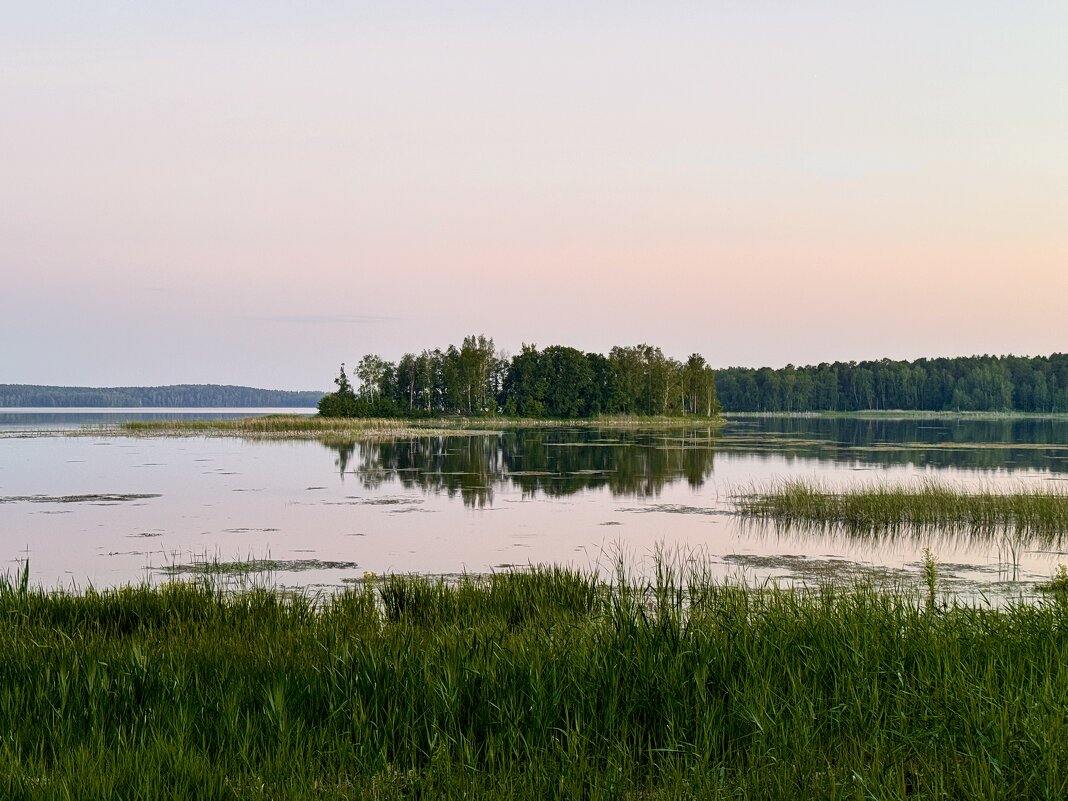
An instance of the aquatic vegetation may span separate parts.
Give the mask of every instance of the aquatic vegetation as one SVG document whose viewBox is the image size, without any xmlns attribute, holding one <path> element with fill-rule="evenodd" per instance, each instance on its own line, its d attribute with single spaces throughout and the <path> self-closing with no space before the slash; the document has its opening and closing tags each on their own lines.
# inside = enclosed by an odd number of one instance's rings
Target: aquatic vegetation
<svg viewBox="0 0 1068 801">
<path fill-rule="evenodd" d="M 973 491 L 934 480 L 925 480 L 915 485 L 900 485 L 887 483 L 865 484 L 841 489 L 802 479 L 791 479 L 744 492 L 734 499 L 737 511 L 744 516 L 790 524 L 823 526 L 842 525 L 853 531 L 869 531 L 936 528 L 985 532 L 1009 531 L 1022 535 L 1035 535 L 1058 539 L 1068 532 L 1068 491 L 1061 489 L 1021 488 L 1013 492 L 986 490 Z"/>
<path fill-rule="evenodd" d="M 101 505 L 152 499 L 162 497 L 157 493 L 98 493 L 94 494 L 66 495 L 61 496 L 51 495 L 7 496 L 0 496 L 0 503 L 44 503 L 55 504 L 84 503 Z"/>
<path fill-rule="evenodd" d="M 280 560 L 268 558 L 230 561 L 223 561 L 205 558 L 183 563 L 167 564 L 154 569 L 160 574 L 174 576 L 187 576 L 202 575 L 219 577 L 224 576 L 253 576 L 257 574 L 268 574 L 288 572 L 299 572 L 315 570 L 356 570 L 359 566 L 356 562 L 312 559 L 302 559 Z"/>
<path fill-rule="evenodd" d="M 413 436 L 451 435 L 455 436 L 492 434 L 503 430 L 519 428 L 538 428 L 553 429 L 570 427 L 623 429 L 694 426 L 693 418 L 614 415 L 583 419 L 536 419 L 516 417 L 485 417 L 475 418 L 455 416 L 435 418 L 360 418 L 326 417 L 315 415 L 266 415 L 236 419 L 132 421 L 116 427 L 88 427 L 78 432 L 85 434 L 121 434 L 151 436 L 233 436 L 268 439 L 320 439 L 326 444 L 352 443 L 354 439 L 386 441 Z M 721 419 L 715 418 L 709 421 L 701 421 L 701 427 L 714 429 L 724 424 Z"/>
<path fill-rule="evenodd" d="M 1064 594 L 1068 597 L 1068 565 L 1060 564 L 1056 573 L 1048 583 L 1044 583 L 1037 585 L 1036 589 L 1043 592 Z"/>
<path fill-rule="evenodd" d="M 956 603 L 929 605 L 921 593 L 879 592 L 866 585 L 801 591 L 723 584 L 664 560 L 647 583 L 603 582 L 592 575 L 548 567 L 452 580 L 366 574 L 358 584 L 331 597 L 282 594 L 258 587 L 227 594 L 210 580 L 76 594 L 31 588 L 24 573 L 0 583 L 0 787 L 11 798 L 623 798 L 898 798 L 1064 798 L 1068 780 L 1068 606 L 1051 600 L 994 608 Z"/>
</svg>

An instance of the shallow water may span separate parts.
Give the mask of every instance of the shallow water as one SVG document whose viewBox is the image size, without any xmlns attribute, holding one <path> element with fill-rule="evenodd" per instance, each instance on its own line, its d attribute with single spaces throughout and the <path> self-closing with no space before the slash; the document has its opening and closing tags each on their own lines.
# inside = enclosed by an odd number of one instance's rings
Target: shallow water
<svg viewBox="0 0 1068 801">
<path fill-rule="evenodd" d="M 816 478 L 834 486 L 881 481 L 907 482 L 932 477 L 970 486 L 1059 486 L 1068 479 L 1068 421 L 841 420 L 803 419 L 737 419 L 719 431 L 697 426 L 667 430 L 591 428 L 516 430 L 477 436 L 417 437 L 386 443 L 323 444 L 315 441 L 247 441 L 231 438 L 162 438 L 26 433 L 41 423 L 9 422 L 0 431 L 0 556 L 12 573 L 28 557 L 32 581 L 49 586 L 110 586 L 196 572 L 206 561 L 256 560 L 271 582 L 288 586 L 338 586 L 360 579 L 365 572 L 413 571 L 449 575 L 549 562 L 611 570 L 620 553 L 638 571 L 656 550 L 696 555 L 713 573 L 749 579 L 840 580 L 861 576 L 908 582 L 917 579 L 922 549 L 929 545 L 940 559 L 946 589 L 1008 595 L 1049 577 L 1068 554 L 1060 541 L 1012 542 L 1004 538 L 928 531 L 872 538 L 833 529 L 818 533 L 754 525 L 734 515 L 730 496 L 755 485 L 792 477 Z"/>
</svg>

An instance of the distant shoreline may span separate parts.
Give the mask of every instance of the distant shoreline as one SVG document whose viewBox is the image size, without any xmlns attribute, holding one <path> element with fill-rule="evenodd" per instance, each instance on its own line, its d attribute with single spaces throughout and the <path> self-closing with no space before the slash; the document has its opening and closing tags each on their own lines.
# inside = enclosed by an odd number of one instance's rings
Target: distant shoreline
<svg viewBox="0 0 1068 801">
<path fill-rule="evenodd" d="M 275 390 L 236 385 L 202 384 L 182 384 L 158 386 L 91 387 L 15 384 L 0 384 L 0 409 L 24 409 L 38 411 L 53 409 L 61 410 L 78 408 L 91 409 L 215 409 L 316 408 L 319 401 L 326 393 L 316 390 L 307 391 Z"/>
<path fill-rule="evenodd" d="M 765 418 L 844 419 L 897 420 L 919 419 L 980 420 L 1068 420 L 1068 412 L 975 411 L 895 410 L 840 411 L 772 412 L 734 412 L 725 410 L 720 414 L 727 419 Z"/>
</svg>

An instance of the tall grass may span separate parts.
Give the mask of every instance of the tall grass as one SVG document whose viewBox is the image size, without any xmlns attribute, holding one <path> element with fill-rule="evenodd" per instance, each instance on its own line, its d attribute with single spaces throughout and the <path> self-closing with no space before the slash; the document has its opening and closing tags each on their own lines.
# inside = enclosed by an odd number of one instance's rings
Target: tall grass
<svg viewBox="0 0 1068 801">
<path fill-rule="evenodd" d="M 268 438 L 290 438 L 332 436 L 366 438 L 386 438 L 434 434 L 481 433 L 516 427 L 531 428 L 589 427 L 626 428 L 692 426 L 696 420 L 691 417 L 644 417 L 616 415 L 570 420 L 496 417 L 386 418 L 339 418 L 314 415 L 265 415 L 253 417 L 233 419 L 132 421 L 115 428 L 103 427 L 103 430 L 137 435 L 174 436 L 192 435 L 241 436 Z M 698 421 L 703 428 L 722 426 L 723 418 L 702 419 Z"/>
<path fill-rule="evenodd" d="M 1068 789 L 1068 601 L 1058 600 L 998 609 L 957 605 L 931 607 L 920 595 L 884 594 L 862 586 L 806 593 L 725 585 L 664 563 L 645 587 L 552 568 L 447 582 L 411 576 L 388 576 L 327 599 L 278 595 L 262 588 L 227 595 L 206 582 L 72 594 L 28 588 L 17 578 L 0 585 L 0 796 L 7 798 L 328 798 L 1065 798 Z"/>
<path fill-rule="evenodd" d="M 243 418 L 132 421 L 121 424 L 118 430 L 130 434 L 176 436 L 185 435 L 246 435 L 251 437 L 346 435 L 400 435 L 412 430 L 435 432 L 449 428 L 440 421 L 413 421 L 379 418 L 331 418 L 314 415 L 265 415 Z"/>
<path fill-rule="evenodd" d="M 1035 535 L 1058 539 L 1068 532 L 1068 491 L 1026 487 L 1010 493 L 987 490 L 972 491 L 933 480 L 925 480 L 916 485 L 873 484 L 837 489 L 802 479 L 794 479 L 741 493 L 734 502 L 741 515 L 789 523 L 823 525 L 844 525 L 853 530 L 866 531 L 901 528 L 934 528 L 983 532 L 1011 531 L 1021 535 Z"/>
</svg>

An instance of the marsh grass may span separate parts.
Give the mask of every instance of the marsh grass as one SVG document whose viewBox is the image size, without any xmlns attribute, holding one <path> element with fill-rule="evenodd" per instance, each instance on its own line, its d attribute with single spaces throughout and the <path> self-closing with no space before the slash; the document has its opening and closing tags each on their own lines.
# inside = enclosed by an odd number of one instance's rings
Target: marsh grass
<svg viewBox="0 0 1068 801">
<path fill-rule="evenodd" d="M 986 489 L 974 491 L 933 480 L 925 480 L 915 485 L 899 485 L 884 483 L 862 485 L 841 489 L 802 479 L 792 479 L 738 493 L 734 500 L 736 510 L 743 516 L 805 526 L 843 526 L 854 532 L 872 532 L 900 530 L 923 530 L 964 531 L 986 534 L 1010 532 L 1017 536 L 1037 537 L 1049 542 L 1060 541 L 1068 531 L 1068 491 L 1060 489 L 1022 488 L 1008 493 Z"/>
<path fill-rule="evenodd" d="M 199 799 L 602 798 L 1064 798 L 1068 786 L 1068 604 L 1051 601 L 996 608 L 950 603 L 934 608 L 919 594 L 879 592 L 866 585 L 801 592 L 716 583 L 700 570 L 662 558 L 645 584 L 549 567 L 448 581 L 414 576 L 369 577 L 359 586 L 326 598 L 279 594 L 263 587 L 225 593 L 209 580 L 75 594 L 32 589 L 22 574 L 0 583 L 0 794 L 5 798 L 195 798 Z"/>
<path fill-rule="evenodd" d="M 338 441 L 351 441 L 355 439 L 389 439 L 406 436 L 485 434 L 513 428 L 555 428 L 584 427 L 628 429 L 643 428 L 667 428 L 698 425 L 707 428 L 719 428 L 724 422 L 721 418 L 610 416 L 569 420 L 500 417 L 382 418 L 337 418 L 314 415 L 267 415 L 236 419 L 198 420 L 162 420 L 126 422 L 117 427 L 96 428 L 97 432 L 118 433 L 149 436 L 240 436 L 254 438 L 333 438 Z"/>
</svg>

